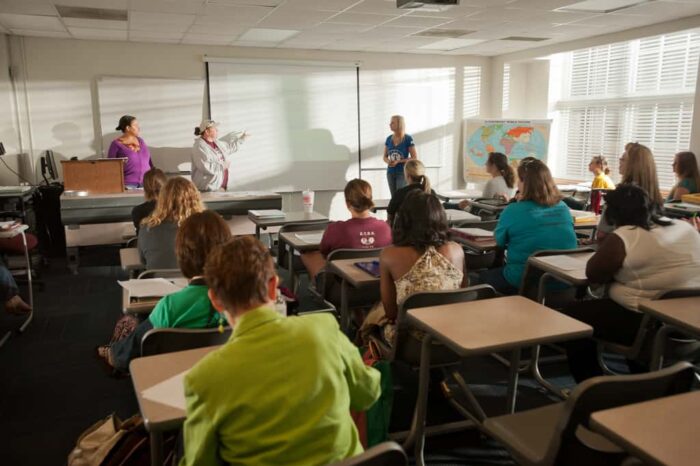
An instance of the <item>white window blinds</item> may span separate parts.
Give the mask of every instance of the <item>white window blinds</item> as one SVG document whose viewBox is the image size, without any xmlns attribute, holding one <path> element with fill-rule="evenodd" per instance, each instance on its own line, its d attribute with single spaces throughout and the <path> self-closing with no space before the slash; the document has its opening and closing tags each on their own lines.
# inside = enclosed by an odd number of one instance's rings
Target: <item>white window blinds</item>
<svg viewBox="0 0 700 466">
<path fill-rule="evenodd" d="M 510 82 L 510 64 L 504 64 L 503 69 L 503 74 L 502 81 L 503 85 L 502 92 L 502 112 L 507 112 L 509 109 Z"/>
<path fill-rule="evenodd" d="M 649 146 L 655 155 L 661 187 L 670 187 L 675 179 L 671 166 L 673 156 L 676 152 L 688 149 L 691 129 L 694 97 L 700 49 L 700 33 L 693 30 L 586 49 L 557 55 L 551 62 L 564 69 L 559 100 L 555 104 L 555 117 L 559 122 L 557 175 L 572 178 L 589 178 L 587 167 L 591 156 L 602 154 L 608 158 L 613 174 L 617 174 L 617 160 L 626 142 L 635 141 Z"/>
<path fill-rule="evenodd" d="M 481 79 L 481 66 L 465 66 L 463 72 L 463 118 L 477 117 L 480 113 L 480 101 Z"/>
</svg>

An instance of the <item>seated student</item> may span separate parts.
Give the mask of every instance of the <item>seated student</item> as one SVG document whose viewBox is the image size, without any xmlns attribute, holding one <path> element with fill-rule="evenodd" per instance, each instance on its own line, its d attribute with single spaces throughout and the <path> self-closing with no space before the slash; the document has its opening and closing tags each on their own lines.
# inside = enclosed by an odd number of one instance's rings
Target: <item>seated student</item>
<svg viewBox="0 0 700 466">
<path fill-rule="evenodd" d="M 374 205 L 372 201 L 372 189 L 369 183 L 360 179 L 354 179 L 347 183 L 344 192 L 346 205 L 352 216 L 350 220 L 330 223 L 323 235 L 319 251 L 308 252 L 301 255 L 301 260 L 313 279 L 326 263 L 325 257 L 337 249 L 349 249 L 382 248 L 392 243 L 391 229 L 386 222 L 375 218 L 370 215 L 370 210 Z"/>
<path fill-rule="evenodd" d="M 4 305 L 5 311 L 11 314 L 21 315 L 31 312 L 31 307 L 20 297 L 18 287 L 10 271 L 4 265 L 0 265 L 0 294 Z"/>
<path fill-rule="evenodd" d="M 273 260 L 265 246 L 252 236 L 240 236 L 217 248 L 208 258 L 205 269 L 205 278 L 210 287 L 209 295 L 215 308 L 224 314 L 234 330 L 228 342 L 202 359 L 185 377 L 184 388 L 187 401 L 187 415 L 184 427 L 184 455 L 180 466 L 205 466 L 223 464 L 248 465 L 326 465 L 362 452 L 362 446 L 349 410 L 367 410 L 380 396 L 380 373 L 363 363 L 358 350 L 341 331 L 334 316 L 326 313 L 297 317 L 283 317 L 274 310 L 278 281 Z"/>
<path fill-rule="evenodd" d="M 406 181 L 406 185 L 395 192 L 391 199 L 387 208 L 388 221 L 389 225 L 392 225 L 396 214 L 400 208 L 404 200 L 409 193 L 415 190 L 419 190 L 427 193 L 436 194 L 431 188 L 430 180 L 425 174 L 425 165 L 419 160 L 415 159 L 411 159 L 404 164 L 404 176 Z"/>
<path fill-rule="evenodd" d="M 602 156 L 594 156 L 588 166 L 589 171 L 594 174 L 594 178 L 591 184 L 591 190 L 604 189 L 609 190 L 615 188 L 615 184 L 609 176 L 610 170 L 606 158 Z M 572 209 L 583 210 L 585 206 L 585 202 L 583 202 L 570 196 L 563 199 L 564 202 Z"/>
<path fill-rule="evenodd" d="M 157 205 L 152 214 L 142 221 L 142 227 L 139 231 L 138 238 L 138 247 L 141 259 L 147 269 L 173 269 L 178 267 L 175 253 L 175 239 L 178 227 L 186 218 L 193 214 L 204 210 L 199 192 L 192 182 L 182 177 L 177 177 L 168 181 L 159 194 Z"/>
<path fill-rule="evenodd" d="M 508 200 L 513 196 L 515 189 L 515 173 L 513 168 L 509 165 L 507 156 L 498 152 L 490 152 L 485 165 L 486 172 L 492 177 L 486 184 L 482 193 L 482 198 L 502 198 Z M 459 203 L 459 208 L 466 209 L 470 204 L 470 200 L 464 200 Z"/>
<path fill-rule="evenodd" d="M 561 200 L 561 195 L 555 184 L 548 167 L 540 160 L 532 160 L 518 165 L 518 188 L 521 197 L 519 201 L 508 206 L 501 214 L 494 233 L 495 240 L 499 247 L 507 251 L 506 266 L 485 271 L 480 274 L 480 282 L 493 286 L 499 293 L 510 295 L 517 294 L 528 257 L 535 251 L 549 249 L 574 249 L 578 245 L 573 226 L 573 220 L 569 209 Z"/>
<path fill-rule="evenodd" d="M 121 335 L 122 339 L 109 346 L 103 346 L 98 349 L 99 355 L 105 359 L 110 366 L 122 371 L 128 371 L 129 362 L 135 357 L 139 357 L 142 337 L 152 328 L 189 328 L 193 329 L 214 327 L 223 323 L 223 318 L 212 307 L 208 297 L 208 288 L 203 277 L 204 265 L 208 255 L 213 248 L 228 241 L 231 237 L 230 228 L 220 215 L 209 210 L 193 214 L 184 220 L 177 233 L 175 245 L 175 252 L 182 275 L 189 280 L 188 286 L 177 292 L 162 298 L 157 304 L 147 319 L 142 322 L 128 335 Z"/>
<path fill-rule="evenodd" d="M 397 317 L 399 304 L 415 292 L 457 289 L 468 285 L 468 279 L 465 272 L 464 252 L 461 246 L 449 240 L 446 214 L 438 198 L 434 195 L 415 190 L 407 195 L 397 214 L 392 231 L 395 244 L 384 249 L 380 257 L 380 278 L 381 302 L 374 306 L 363 323 L 360 332 L 365 341 L 379 327 L 386 342 L 393 346 L 395 334 L 395 321 Z"/>
<path fill-rule="evenodd" d="M 608 298 L 591 301 L 583 301 L 563 310 L 566 314 L 593 326 L 595 338 L 622 344 L 629 344 L 633 342 L 643 316 L 638 310 L 639 303 L 645 299 L 650 299 L 660 292 L 675 289 L 700 287 L 700 235 L 686 222 L 676 220 L 672 221 L 658 219 L 654 203 L 646 191 L 630 183 L 619 185 L 616 190 L 608 194 L 605 215 L 609 223 L 618 227 L 603 240 L 587 264 L 586 275 L 592 283 L 610 283 Z M 603 374 L 596 357 L 596 343 L 591 339 L 570 342 L 564 345 L 567 349 L 569 365 L 574 378 L 579 382 L 593 376 Z"/>
<path fill-rule="evenodd" d="M 167 183 L 167 178 L 165 174 L 161 169 L 153 168 L 145 173 L 143 181 L 143 186 L 145 202 L 134 207 L 131 214 L 132 218 L 137 234 L 140 228 L 141 222 L 152 213 L 155 208 L 158 196 L 162 187 Z"/>
<path fill-rule="evenodd" d="M 700 174 L 694 152 L 685 151 L 675 154 L 673 164 L 673 169 L 678 179 L 677 184 L 671 189 L 666 201 L 681 200 L 683 195 L 688 194 L 692 194 L 700 192 Z"/>
</svg>

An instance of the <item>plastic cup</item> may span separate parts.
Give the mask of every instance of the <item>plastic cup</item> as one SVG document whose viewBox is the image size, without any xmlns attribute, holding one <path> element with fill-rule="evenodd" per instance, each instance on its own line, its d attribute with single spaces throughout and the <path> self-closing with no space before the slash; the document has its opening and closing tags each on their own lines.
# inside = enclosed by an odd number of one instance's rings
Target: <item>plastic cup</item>
<svg viewBox="0 0 700 466">
<path fill-rule="evenodd" d="M 306 213 L 313 213 L 314 197 L 314 191 L 308 190 L 304 190 L 302 193 L 302 199 L 304 211 Z"/>
</svg>

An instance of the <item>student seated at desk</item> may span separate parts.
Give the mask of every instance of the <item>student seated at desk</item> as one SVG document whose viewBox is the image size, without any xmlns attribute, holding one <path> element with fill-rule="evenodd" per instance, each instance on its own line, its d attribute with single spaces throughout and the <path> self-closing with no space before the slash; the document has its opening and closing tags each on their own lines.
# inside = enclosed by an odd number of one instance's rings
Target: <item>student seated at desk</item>
<svg viewBox="0 0 700 466">
<path fill-rule="evenodd" d="M 555 184 L 548 167 L 541 161 L 534 159 L 526 162 L 521 162 L 518 168 L 518 188 L 521 197 L 519 201 L 508 206 L 501 214 L 494 233 L 495 240 L 499 247 L 507 251 L 507 261 L 505 266 L 488 270 L 481 273 L 479 277 L 481 283 L 489 284 L 502 294 L 509 295 L 517 294 L 522 278 L 526 263 L 530 255 L 536 251 L 550 249 L 576 249 L 577 242 L 570 210 L 561 200 L 561 195 Z"/>
<path fill-rule="evenodd" d="M 397 214 L 392 231 L 395 245 L 383 249 L 380 258 L 380 280 L 381 302 L 374 306 L 363 323 L 360 330 L 363 340 L 367 341 L 370 334 L 380 330 L 387 344 L 393 345 L 395 334 L 395 323 L 398 313 L 398 306 L 411 294 L 424 291 L 451 290 L 468 286 L 468 279 L 465 272 L 464 252 L 461 246 L 454 242 L 448 240 L 448 227 L 446 214 L 438 198 L 434 195 L 415 190 L 407 195 Z"/>
<path fill-rule="evenodd" d="M 273 260 L 265 246 L 252 236 L 240 236 L 215 249 L 206 262 L 205 277 L 210 287 L 209 295 L 215 308 L 224 314 L 234 330 L 228 342 L 202 359 L 185 377 L 184 386 L 187 403 L 187 415 L 184 427 L 184 455 L 179 466 L 204 466 L 224 464 L 247 465 L 325 465 L 362 453 L 362 446 L 349 410 L 367 410 L 380 396 L 380 373 L 363 363 L 358 350 L 341 331 L 334 316 L 326 313 L 297 317 L 282 317 L 274 308 L 278 281 Z"/>
<path fill-rule="evenodd" d="M 677 220 L 662 220 L 657 216 L 655 203 L 643 189 L 631 184 L 622 184 L 614 191 L 608 194 L 605 215 L 609 224 L 619 226 L 611 234 L 607 235 L 587 264 L 586 275 L 592 283 L 610 283 L 608 298 L 591 301 L 583 301 L 563 310 L 567 315 L 593 326 L 595 338 L 627 345 L 632 344 L 643 316 L 638 310 L 640 301 L 652 298 L 660 292 L 675 289 L 700 287 L 700 237 L 689 223 Z M 596 357 L 596 344 L 591 338 L 566 343 L 569 365 L 574 378 L 579 382 L 590 377 L 603 374 Z"/>
<path fill-rule="evenodd" d="M 138 247 L 141 259 L 147 269 L 173 269 L 178 267 L 175 253 L 175 238 L 180 224 L 191 215 L 204 210 L 199 192 L 192 182 L 182 177 L 177 177 L 168 181 L 159 194 L 157 205 L 152 214 L 142 221 L 138 236 Z"/>
<path fill-rule="evenodd" d="M 134 329 L 134 320 L 128 320 L 126 325 L 131 324 L 131 328 L 125 328 L 121 338 L 110 346 L 103 346 L 98 349 L 99 355 L 105 359 L 109 365 L 121 371 L 128 371 L 129 362 L 135 357 L 139 357 L 142 337 L 152 328 L 188 328 L 193 329 L 214 327 L 223 324 L 223 318 L 212 307 L 208 297 L 208 288 L 203 277 L 205 260 L 213 248 L 228 241 L 231 237 L 230 228 L 220 215 L 209 210 L 199 213 L 194 213 L 184 221 L 177 232 L 175 244 L 175 252 L 181 272 L 189 281 L 188 286 L 177 292 L 164 297 L 159 301 L 150 315 Z M 120 323 L 125 322 L 123 317 Z"/>
<path fill-rule="evenodd" d="M 155 208 L 159 194 L 162 188 L 167 182 L 167 178 L 165 174 L 161 169 L 153 168 L 144 174 L 143 185 L 145 202 L 136 206 L 132 210 L 132 220 L 136 229 L 137 235 L 140 228 L 141 222 L 146 218 L 151 215 Z"/>
<path fill-rule="evenodd" d="M 391 229 L 386 222 L 375 218 L 370 215 L 370 210 L 374 205 L 372 199 L 372 186 L 367 182 L 360 179 L 355 179 L 348 182 L 345 187 L 344 193 L 346 205 L 351 214 L 351 220 L 330 223 L 323 235 L 320 246 L 320 251 L 307 252 L 301 255 L 301 260 L 313 279 L 326 263 L 325 257 L 335 250 L 340 249 L 361 249 L 382 248 L 392 243 Z"/>
<path fill-rule="evenodd" d="M 592 157 L 588 167 L 589 172 L 594 173 L 594 178 L 591 184 L 591 190 L 598 190 L 602 189 L 607 190 L 615 189 L 615 184 L 609 176 L 610 170 L 608 167 L 608 163 L 605 157 L 601 155 Z M 566 204 L 572 209 L 577 210 L 583 210 L 586 203 L 570 196 L 563 199 Z"/>
<path fill-rule="evenodd" d="M 425 165 L 419 160 L 415 159 L 411 159 L 405 163 L 403 169 L 406 185 L 399 189 L 393 194 L 391 199 L 387 208 L 388 221 L 389 225 L 393 224 L 394 218 L 408 194 L 416 189 L 427 193 L 436 194 L 431 188 L 430 180 L 425 173 Z"/>
<path fill-rule="evenodd" d="M 673 187 L 668 196 L 667 201 L 681 200 L 683 195 L 700 192 L 700 174 L 694 152 L 685 151 L 675 154 L 673 164 L 673 169 L 678 179 L 677 184 Z"/>
<path fill-rule="evenodd" d="M 490 152 L 485 165 L 486 172 L 492 177 L 486 184 L 482 193 L 482 198 L 501 198 L 507 200 L 513 196 L 515 189 L 515 173 L 513 168 L 509 165 L 507 155 L 497 152 Z M 466 209 L 470 206 L 470 200 L 464 200 L 459 203 L 459 208 Z"/>
</svg>

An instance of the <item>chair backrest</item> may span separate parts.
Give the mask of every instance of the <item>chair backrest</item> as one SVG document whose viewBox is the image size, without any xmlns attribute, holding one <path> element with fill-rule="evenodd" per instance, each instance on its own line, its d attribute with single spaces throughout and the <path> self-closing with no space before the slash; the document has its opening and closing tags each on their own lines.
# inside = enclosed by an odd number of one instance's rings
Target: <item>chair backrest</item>
<svg viewBox="0 0 700 466">
<path fill-rule="evenodd" d="M 204 329 L 159 328 L 149 330 L 143 337 L 141 341 L 141 355 L 146 356 L 218 345 L 225 343 L 229 338 L 231 334 L 231 328 L 229 327 L 224 329 L 223 333 L 216 328 Z"/>
<path fill-rule="evenodd" d="M 694 367 L 686 362 L 680 362 L 674 365 L 659 371 L 636 375 L 602 376 L 589 379 L 577 386 L 566 401 L 558 427 L 553 436 L 546 457 L 545 464 L 569 464 L 566 460 L 581 444 L 576 435 L 580 425 L 587 429 L 591 413 L 620 406 L 647 401 L 690 391 L 695 379 Z"/>
<path fill-rule="evenodd" d="M 184 278 L 182 272 L 178 269 L 149 269 L 140 273 L 137 277 L 137 279 L 162 278 Z"/>
<path fill-rule="evenodd" d="M 454 290 L 446 290 L 415 293 L 407 297 L 399 307 L 396 322 L 397 329 L 396 337 L 390 357 L 391 361 L 397 357 L 410 363 L 417 363 L 416 340 L 410 335 L 410 327 L 407 323 L 406 314 L 411 309 L 473 301 L 492 298 L 496 296 L 495 290 L 490 285 L 477 285 L 471 287 Z"/>
<path fill-rule="evenodd" d="M 318 221 L 320 222 L 297 224 L 292 223 L 283 226 L 278 230 L 278 234 L 286 232 L 297 232 L 310 231 L 325 230 L 329 223 L 328 221 Z M 277 251 L 278 265 L 283 268 L 287 268 L 287 244 L 280 240 L 278 235 Z"/>
<path fill-rule="evenodd" d="M 531 299 L 535 299 L 537 288 L 542 271 L 530 265 L 529 260 L 525 266 L 520 285 L 518 294 Z M 584 248 L 557 250 L 542 250 L 533 252 L 529 257 L 541 257 L 565 254 L 574 254 L 594 252 L 595 250 L 589 246 Z"/>
<path fill-rule="evenodd" d="M 388 441 L 370 448 L 361 454 L 333 464 L 332 466 L 405 466 L 408 464 L 406 455 L 400 445 L 392 441 Z"/>
</svg>

